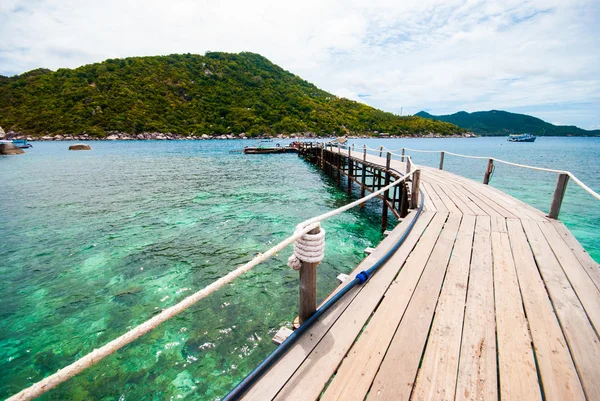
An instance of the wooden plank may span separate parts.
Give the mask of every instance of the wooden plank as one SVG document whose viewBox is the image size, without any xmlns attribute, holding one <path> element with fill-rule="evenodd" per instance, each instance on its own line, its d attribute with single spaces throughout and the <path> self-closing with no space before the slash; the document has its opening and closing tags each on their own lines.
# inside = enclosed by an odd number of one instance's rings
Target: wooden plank
<svg viewBox="0 0 600 401">
<path fill-rule="evenodd" d="M 367 401 L 377 399 L 401 401 L 409 399 L 423 353 L 442 284 L 458 232 L 462 216 L 451 213 L 437 241 L 417 286 L 380 366 L 367 397 Z M 359 395 L 364 397 L 365 393 L 361 394 L 355 390 L 355 394 L 337 399 L 351 399 Z M 351 380 L 357 380 L 363 377 L 363 372 L 357 372 Z M 373 359 L 371 354 L 363 354 L 362 359 Z M 397 305 L 390 299 L 390 310 Z"/>
<path fill-rule="evenodd" d="M 472 214 L 479 215 L 486 215 L 488 214 L 462 192 L 461 191 L 462 186 L 458 185 L 446 185 L 441 188 L 450 196 L 456 197 L 460 199 L 472 212 Z"/>
<path fill-rule="evenodd" d="M 563 333 L 543 282 L 520 222 L 510 218 L 507 222 L 509 237 L 524 306 L 526 312 L 534 347 L 537 364 L 544 392 L 544 396 L 547 401 L 585 400 L 584 393 Z"/>
<path fill-rule="evenodd" d="M 355 297 L 359 293 L 369 285 L 378 286 L 380 281 L 388 277 L 383 272 L 391 270 L 382 268 L 366 285 L 355 287 L 339 301 L 310 328 L 287 353 L 262 376 L 261 380 L 257 383 L 244 395 L 243 400 L 253 400 L 260 401 L 272 399 L 285 384 L 301 364 L 322 339 Z M 369 268 L 389 250 L 406 229 L 411 220 L 407 219 L 397 226 L 388 237 L 384 238 L 373 254 L 364 259 L 349 276 L 353 280 L 359 272 Z M 400 250 L 411 250 L 423 231 L 433 217 L 435 213 L 423 213 L 416 223 Z M 340 285 L 323 302 L 333 296 L 342 289 L 344 285 Z M 392 277 L 396 274 L 392 270 L 390 274 L 394 273 Z M 390 283 L 393 278 L 389 278 Z M 386 287 L 380 291 L 385 291 Z M 383 276 L 377 280 L 374 279 Z"/>
<path fill-rule="evenodd" d="M 528 328 L 509 240 L 507 232 L 491 232 L 493 261 L 495 304 L 497 332 L 498 365 L 501 400 L 526 400 L 531 401 L 542 400 L 541 389 L 538 380 L 532 346 L 532 342 Z"/>
<path fill-rule="evenodd" d="M 453 182 L 462 184 L 463 188 L 474 196 L 479 200 L 494 208 L 499 213 L 505 217 L 511 217 L 527 218 L 531 217 L 523 213 L 520 209 L 516 207 L 519 201 L 501 192 L 496 192 L 493 188 L 453 174 L 432 169 L 428 169 L 428 172 L 430 172 L 446 182 Z"/>
<path fill-rule="evenodd" d="M 600 264 L 593 260 L 591 257 L 579 242 L 575 238 L 562 222 L 554 220 L 549 220 L 549 222 L 566 244 L 587 272 L 593 282 L 595 283 L 596 287 L 600 289 Z"/>
<path fill-rule="evenodd" d="M 558 234 L 552 227 L 550 223 L 538 222 L 539 227 L 551 248 L 578 297 L 597 333 L 600 333 L 600 292 L 588 274 L 578 260 Z"/>
<path fill-rule="evenodd" d="M 438 212 L 448 212 L 447 208 L 435 191 L 434 191 L 429 183 L 422 182 L 421 186 L 428 194 L 434 205 L 434 206 Z"/>
<path fill-rule="evenodd" d="M 352 306 L 357 307 L 350 312 L 345 313 L 331 329 L 326 338 L 328 340 L 319 344 L 278 395 L 276 399 L 280 400 L 297 399 L 316 399 L 340 364 L 380 300 L 383 292 L 377 298 L 365 292 L 364 296 L 356 299 Z M 398 279 L 394 281 L 393 286 L 400 286 L 401 290 L 395 290 L 389 293 L 398 293 L 405 298 L 407 303 L 421 275 L 424 266 L 443 226 L 446 216 L 438 214 L 433 219 L 401 272 Z M 409 253 L 401 248 L 385 266 L 394 266 L 395 271 L 406 261 Z M 369 338 L 369 328 L 375 319 L 379 320 L 381 315 L 380 306 L 366 330 L 361 335 L 359 341 L 363 345 Z M 395 322 L 385 321 L 391 331 L 390 338 L 398 322 L 399 318 Z M 362 313 L 363 304 L 369 305 L 371 309 L 368 313 Z M 403 310 L 401 302 L 397 307 L 401 316 Z M 367 284 L 378 278 L 381 273 L 377 273 Z M 366 391 L 371 380 L 366 383 Z M 334 385 L 335 378 L 328 389 Z M 388 346 L 386 341 L 383 350 Z M 303 385 L 310 382 L 310 386 Z"/>
<path fill-rule="evenodd" d="M 497 400 L 496 342 L 492 261 L 492 253 L 490 239 L 490 218 L 486 216 L 478 216 L 476 224 L 465 315 L 456 393 L 458 398 L 462 400 Z"/>
<path fill-rule="evenodd" d="M 422 363 L 411 399 L 416 400 L 454 400 L 463 323 L 464 313 L 474 231 L 476 217 L 464 215 L 450 261 L 439 300 L 435 312 L 435 316 Z"/>
<path fill-rule="evenodd" d="M 547 289 L 562 327 L 585 392 L 589 400 L 600 400 L 600 380 L 598 380 L 598 368 L 600 361 L 600 341 L 575 293 L 540 229 L 534 222 L 527 220 L 521 222 Z"/>
<path fill-rule="evenodd" d="M 440 188 L 440 186 L 434 183 L 430 182 L 429 185 L 432 190 L 435 191 L 438 196 L 444 204 L 449 212 L 449 213 L 454 214 L 462 214 L 461 210 L 457 206 L 454 202 L 454 200 L 447 196 Z"/>
<path fill-rule="evenodd" d="M 494 232 L 507 232 L 506 225 L 506 218 L 499 216 L 493 216 L 495 217 L 491 217 L 491 231 Z"/>
</svg>

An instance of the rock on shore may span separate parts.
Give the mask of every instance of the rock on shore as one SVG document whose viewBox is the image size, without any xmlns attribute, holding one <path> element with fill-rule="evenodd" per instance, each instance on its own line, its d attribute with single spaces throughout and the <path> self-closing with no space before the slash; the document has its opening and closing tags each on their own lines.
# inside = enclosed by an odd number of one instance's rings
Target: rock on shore
<svg viewBox="0 0 600 401">
<path fill-rule="evenodd" d="M 89 145 L 85 144 L 75 144 L 69 146 L 69 150 L 91 150 L 91 148 Z"/>
<path fill-rule="evenodd" d="M 26 153 L 23 150 L 11 143 L 0 143 L 0 155 L 13 155 Z"/>
</svg>

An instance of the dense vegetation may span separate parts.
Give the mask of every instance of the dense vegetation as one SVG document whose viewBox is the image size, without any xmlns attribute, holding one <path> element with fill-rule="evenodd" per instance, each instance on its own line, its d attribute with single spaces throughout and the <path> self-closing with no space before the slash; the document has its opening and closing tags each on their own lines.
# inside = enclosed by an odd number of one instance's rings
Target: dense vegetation
<svg viewBox="0 0 600 401">
<path fill-rule="evenodd" d="M 249 135 L 306 132 L 310 131 L 320 135 L 373 132 L 378 131 L 392 134 L 435 133 L 443 134 L 460 133 L 465 131 L 451 124 L 414 117 L 399 117 L 356 102 L 334 96 L 275 65 L 260 55 L 249 53 L 232 54 L 224 53 L 208 53 L 203 56 L 192 54 L 114 59 L 73 69 L 60 69 L 55 72 L 44 69 L 34 70 L 15 77 L 0 77 L 0 127 L 33 135 L 85 133 L 102 136 L 108 131 L 132 133 L 151 132 L 168 132 L 180 134 L 213 135 L 245 133 Z"/>
<path fill-rule="evenodd" d="M 451 123 L 480 135 L 499 136 L 520 133 L 529 133 L 541 136 L 565 136 L 569 135 L 578 136 L 595 136 L 600 135 L 600 130 L 589 131 L 573 126 L 556 126 L 540 119 L 532 116 L 507 112 L 505 111 L 492 110 L 469 113 L 462 111 L 454 114 L 435 116 L 423 111 L 416 114 L 418 116 L 429 119 Z"/>
</svg>

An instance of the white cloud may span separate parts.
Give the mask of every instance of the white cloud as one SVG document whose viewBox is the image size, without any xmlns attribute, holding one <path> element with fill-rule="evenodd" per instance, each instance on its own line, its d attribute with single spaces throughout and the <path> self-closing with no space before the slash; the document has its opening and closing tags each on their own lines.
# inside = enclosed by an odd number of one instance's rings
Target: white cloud
<svg viewBox="0 0 600 401">
<path fill-rule="evenodd" d="M 600 38 L 600 4 L 595 0 L 506 0 L 495 2 L 476 0 L 353 0 L 346 1 L 314 0 L 294 2 L 267 0 L 243 1 L 239 0 L 209 1 L 178 0 L 164 1 L 107 0 L 100 2 L 68 0 L 4 0 L 0 5 L 0 74 L 14 74 L 40 67 L 52 68 L 73 67 L 110 58 L 177 53 L 203 53 L 207 51 L 250 51 L 262 54 L 276 63 L 336 95 L 363 101 L 376 107 L 396 112 L 403 106 L 405 114 L 425 109 L 437 113 L 497 108 L 550 116 L 553 120 L 590 128 L 600 124 Z"/>
</svg>

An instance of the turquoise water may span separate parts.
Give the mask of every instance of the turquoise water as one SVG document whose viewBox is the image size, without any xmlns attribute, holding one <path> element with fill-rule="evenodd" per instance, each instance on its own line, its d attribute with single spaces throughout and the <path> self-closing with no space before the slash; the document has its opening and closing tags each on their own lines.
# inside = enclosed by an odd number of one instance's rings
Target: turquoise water
<svg viewBox="0 0 600 401">
<path fill-rule="evenodd" d="M 0 194 L 0 380 L 0 399 L 16 392 L 109 341 L 208 284 L 290 235 L 298 222 L 346 204 L 350 199 L 318 170 L 295 155 L 244 156 L 238 151 L 251 141 L 137 142 L 93 142 L 91 152 L 68 152 L 68 143 L 37 143 L 24 155 L 0 158 L 3 179 Z M 297 315 L 297 273 L 285 266 L 290 248 L 114 355 L 47 394 L 43 399 L 112 400 L 219 399 L 276 347 L 270 341 L 279 326 L 286 325 Z M 354 210 L 323 224 L 327 232 L 326 258 L 318 269 L 318 296 L 323 299 L 337 284 L 336 275 L 350 272 L 364 256 L 363 250 L 380 242 L 380 209 L 374 203 L 364 211 Z"/>
<path fill-rule="evenodd" d="M 600 192 L 600 138 L 548 137 L 540 137 L 533 143 L 512 143 L 501 137 L 485 137 L 468 139 L 418 139 L 354 140 L 349 142 L 357 145 L 365 143 L 370 147 L 377 148 L 382 145 L 391 149 L 408 148 L 426 150 L 444 150 L 461 154 L 493 157 L 522 164 L 570 171 L 596 192 Z M 600 262 L 600 202 L 572 181 L 568 183 L 559 218 L 570 230 L 596 261 Z M 495 171 L 490 184 L 515 197 L 547 213 L 549 209 L 556 183 L 557 175 L 553 173 L 542 172 L 496 163 Z M 445 155 L 444 169 L 478 181 L 482 181 L 488 160 L 468 159 Z M 439 153 L 422 153 L 412 152 L 414 163 L 436 167 L 439 167 Z"/>
<path fill-rule="evenodd" d="M 126 141 L 122 142 L 92 142 L 93 151 L 68 152 L 68 142 L 38 143 L 24 155 L 1 158 L 0 231 L 0 397 L 5 397 L 56 371 L 202 287 L 288 236 L 298 222 L 348 203 L 350 199 L 318 170 L 294 155 L 244 156 L 238 151 L 253 141 L 151 142 Z M 219 399 L 275 348 L 270 341 L 275 331 L 297 315 L 297 273 L 285 266 L 289 249 L 163 325 L 41 398 L 51 400 L 112 400 Z M 598 173 L 600 138 L 542 138 L 533 144 L 511 144 L 500 138 L 456 139 L 367 140 L 368 146 L 408 147 L 487 155 L 530 164 L 570 169 L 595 190 L 600 189 Z M 336 275 L 350 272 L 363 257 L 363 250 L 380 242 L 380 207 L 375 201 L 363 211 L 355 209 L 325 223 L 327 234 L 326 258 L 318 269 L 319 298 L 324 298 L 336 285 Z M 600 203 L 571 183 L 560 216 L 595 258 L 600 261 L 598 234 Z M 556 176 L 498 165 L 491 183 L 547 212 Z M 446 169 L 481 180 L 486 162 L 445 157 Z M 414 154 L 416 163 L 437 165 L 438 155 Z"/>
</svg>

